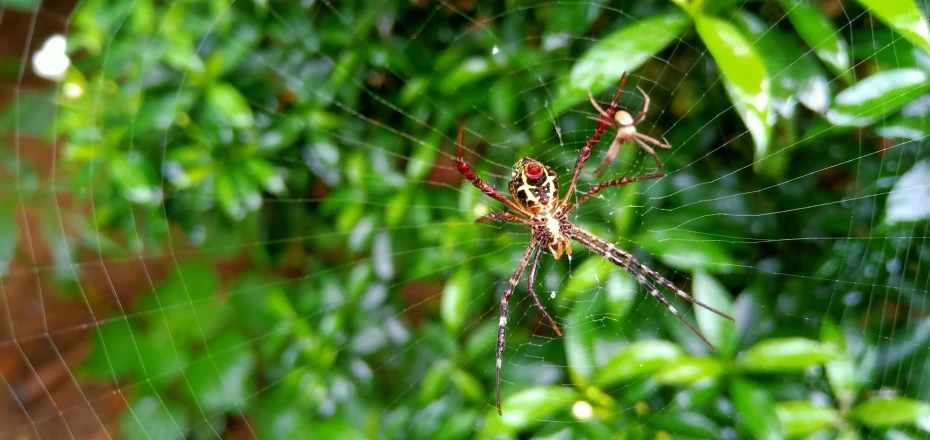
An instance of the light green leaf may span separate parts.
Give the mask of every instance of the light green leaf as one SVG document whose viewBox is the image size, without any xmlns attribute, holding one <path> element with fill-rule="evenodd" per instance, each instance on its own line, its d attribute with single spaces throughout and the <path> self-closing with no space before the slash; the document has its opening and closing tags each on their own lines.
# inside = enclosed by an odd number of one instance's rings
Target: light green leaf
<svg viewBox="0 0 930 440">
<path fill-rule="evenodd" d="M 451 335 L 456 335 L 461 331 L 464 321 L 467 316 L 467 306 L 471 293 L 471 270 L 469 265 L 461 265 L 453 276 L 446 284 L 442 293 L 441 302 L 441 315 L 447 332 Z"/>
<path fill-rule="evenodd" d="M 752 434 L 752 438 L 770 440 L 783 439 L 783 428 L 777 415 L 773 398 L 765 388 L 745 379 L 735 379 L 731 388 L 731 396 L 736 412 L 742 421 L 742 425 Z M 737 426 L 741 426 L 738 421 Z"/>
<path fill-rule="evenodd" d="M 869 8 L 870 12 L 886 24 L 900 33 L 909 41 L 926 51 L 930 51 L 930 28 L 927 21 L 922 15 L 914 0 L 859 0 L 865 7 Z"/>
<path fill-rule="evenodd" d="M 497 65 L 487 57 L 481 56 L 475 56 L 461 61 L 458 65 L 444 75 L 439 83 L 440 91 L 445 95 L 453 95 L 461 88 L 475 82 L 492 74 L 498 69 Z"/>
<path fill-rule="evenodd" d="M 220 334 L 216 339 L 210 341 L 209 352 L 203 351 L 200 358 L 190 363 L 185 373 L 187 386 L 183 388 L 188 398 L 195 402 L 209 415 L 214 415 L 230 410 L 243 408 L 256 390 L 255 375 L 256 359 L 248 339 L 236 331 L 229 331 Z"/>
<path fill-rule="evenodd" d="M 770 85 L 765 66 L 755 50 L 734 26 L 723 20 L 698 14 L 695 18 L 696 30 L 721 70 L 725 87 L 736 110 L 744 122 L 755 144 L 754 163 L 769 155 L 771 124 L 768 118 L 770 103 Z"/>
<path fill-rule="evenodd" d="M 854 398 L 857 385 L 855 378 L 854 366 L 847 351 L 845 337 L 841 328 L 827 318 L 822 324 L 820 337 L 825 348 L 834 354 L 835 358 L 826 362 L 825 367 L 828 380 L 842 409 L 848 408 Z"/>
<path fill-rule="evenodd" d="M 567 318 L 567 323 L 563 327 L 566 355 L 568 363 L 570 376 L 573 383 L 582 385 L 587 384 L 594 374 L 595 361 L 594 354 L 595 333 L 598 327 L 590 318 L 590 314 L 595 310 L 590 307 L 575 307 Z"/>
<path fill-rule="evenodd" d="M 419 393 L 417 399 L 417 403 L 422 406 L 425 406 L 439 398 L 449 381 L 450 377 L 451 366 L 448 360 L 441 360 L 431 365 L 422 376 Z"/>
<path fill-rule="evenodd" d="M 688 16 L 680 13 L 672 13 L 648 18 L 634 22 L 602 38 L 579 58 L 568 76 L 559 79 L 552 108 L 553 114 L 559 114 L 587 99 L 588 88 L 596 94 L 616 85 L 623 72 L 629 72 L 638 68 L 677 38 L 691 22 Z"/>
<path fill-rule="evenodd" d="M 709 241 L 702 235 L 678 229 L 644 231 L 634 239 L 639 245 L 671 267 L 684 271 L 692 272 L 696 270 L 703 270 L 713 273 L 733 273 L 742 269 L 722 246 L 719 242 Z"/>
<path fill-rule="evenodd" d="M 125 411 L 120 417 L 119 422 L 122 434 L 127 440 L 174 439 L 183 439 L 190 425 L 189 416 L 184 407 L 167 399 L 162 399 L 156 396 L 147 396 L 138 399 L 133 402 L 129 411 Z"/>
<path fill-rule="evenodd" d="M 10 264 L 15 254 L 19 239 L 17 218 L 13 204 L 0 204 L 0 279 L 9 274 Z"/>
<path fill-rule="evenodd" d="M 787 13 L 790 21 L 800 36 L 821 60 L 831 68 L 835 74 L 843 78 L 847 84 L 853 81 L 848 45 L 835 25 L 814 6 L 804 0 L 780 0 Z"/>
<path fill-rule="evenodd" d="M 480 434 L 480 438 L 487 438 L 498 437 L 506 434 L 519 432 L 540 423 L 545 419 L 553 417 L 556 413 L 567 410 L 573 405 L 579 397 L 573 388 L 558 386 L 528 388 L 502 400 L 502 415 L 498 416 L 496 409 L 491 409 L 485 419 L 486 424 Z"/>
<path fill-rule="evenodd" d="M 908 115 L 896 117 L 872 128 L 877 135 L 885 138 L 912 141 L 922 140 L 930 135 L 930 119 L 925 115 Z"/>
<path fill-rule="evenodd" d="M 91 354 L 82 366 L 94 378 L 109 380 L 116 378 L 123 378 L 129 376 L 140 377 L 143 369 L 135 338 L 141 333 L 124 317 L 117 317 L 100 324 L 95 331 Z"/>
<path fill-rule="evenodd" d="M 716 357 L 684 357 L 670 362 L 652 376 L 655 381 L 663 385 L 677 386 L 693 384 L 704 379 L 715 378 L 721 375 L 724 371 L 725 367 L 723 363 Z"/>
<path fill-rule="evenodd" d="M 679 346 L 671 342 L 662 340 L 644 340 L 631 343 L 598 370 L 595 377 L 595 383 L 599 386 L 608 386 L 624 382 L 628 382 L 653 373 L 668 363 L 680 358 L 684 352 Z"/>
<path fill-rule="evenodd" d="M 902 397 L 893 397 L 891 398 L 875 398 L 861 403 L 852 410 L 851 416 L 854 420 L 874 428 L 887 427 L 914 423 L 918 418 L 930 415 L 930 404 Z"/>
<path fill-rule="evenodd" d="M 613 319 L 624 320 L 629 313 L 636 297 L 639 285 L 629 273 L 624 270 L 618 270 L 609 274 L 605 287 L 607 295 L 607 300 L 606 307 L 612 315 Z"/>
<path fill-rule="evenodd" d="M 738 366 L 745 370 L 755 372 L 783 372 L 802 371 L 808 367 L 821 364 L 834 358 L 824 345 L 817 341 L 804 338 L 776 338 L 762 341 L 745 351 L 738 362 Z"/>
<path fill-rule="evenodd" d="M 139 159 L 130 160 L 124 152 L 118 152 L 109 156 L 109 162 L 112 179 L 126 199 L 134 203 L 150 205 L 156 205 L 160 203 L 162 198 L 160 190 L 156 188 L 150 179 L 149 173 L 145 169 L 146 164 L 142 163 Z"/>
<path fill-rule="evenodd" d="M 886 205 L 885 222 L 892 224 L 900 222 L 909 222 L 922 220 L 930 217 L 930 162 L 923 160 L 914 164 L 912 168 L 902 175 L 894 185 L 887 198 Z"/>
<path fill-rule="evenodd" d="M 909 68 L 891 70 L 877 73 L 840 92 L 835 99 L 834 104 L 825 116 L 832 124 L 840 126 L 865 126 L 882 119 L 885 115 L 895 112 L 909 102 L 917 98 L 930 89 L 930 77 L 927 72 L 920 69 Z"/>
<path fill-rule="evenodd" d="M 462 395 L 474 402 L 483 402 L 487 395 L 480 381 L 462 368 L 454 368 L 451 372 L 450 377 L 453 383 Z"/>
<path fill-rule="evenodd" d="M 698 412 L 683 411 L 679 409 L 667 408 L 658 412 L 651 417 L 650 425 L 663 430 L 678 434 L 682 434 L 702 438 L 719 438 L 721 431 L 720 427 L 705 415 Z"/>
<path fill-rule="evenodd" d="M 211 85 L 207 90 L 206 100 L 216 111 L 216 112 L 224 117 L 224 122 L 232 127 L 243 129 L 252 127 L 254 123 L 252 111 L 245 97 L 233 86 L 224 82 L 220 82 Z"/>
<path fill-rule="evenodd" d="M 604 280 L 606 280 L 612 269 L 617 268 L 599 256 L 591 256 L 585 260 L 572 271 L 572 275 L 560 293 L 561 299 L 573 299 L 583 292 L 596 287 L 599 287 Z"/>
<path fill-rule="evenodd" d="M 775 405 L 775 410 L 779 420 L 783 426 L 785 434 L 789 436 L 806 436 L 822 429 L 830 427 L 837 421 L 839 416 L 837 412 L 834 408 L 815 405 L 808 401 L 788 401 L 786 402 L 780 402 Z"/>
<path fill-rule="evenodd" d="M 736 352 L 738 341 L 738 337 L 735 323 L 701 307 L 695 306 L 697 325 L 708 340 L 715 345 L 721 355 L 727 358 L 732 358 Z M 693 296 L 698 300 L 728 315 L 733 316 L 733 306 L 732 297 L 725 287 L 709 274 L 699 270 L 694 275 L 692 284 Z"/>
</svg>

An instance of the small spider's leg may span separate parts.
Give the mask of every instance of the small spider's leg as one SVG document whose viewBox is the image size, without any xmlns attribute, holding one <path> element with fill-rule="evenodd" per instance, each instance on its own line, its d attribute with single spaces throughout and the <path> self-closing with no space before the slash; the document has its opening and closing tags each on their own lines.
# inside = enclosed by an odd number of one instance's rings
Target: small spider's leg
<svg viewBox="0 0 930 440">
<path fill-rule="evenodd" d="M 542 250 L 538 250 L 535 255 L 534 260 L 530 267 L 530 271 L 528 277 L 528 290 L 535 302 L 536 307 L 541 314 L 547 319 L 558 336 L 562 336 L 562 334 L 556 323 L 544 308 L 534 289 L 534 286 L 536 282 L 537 274 Z"/>
<path fill-rule="evenodd" d="M 572 177 L 565 193 L 565 197 L 559 205 L 563 209 L 566 207 L 573 194 L 574 189 L 581 171 L 589 156 L 593 147 L 600 139 L 606 129 L 612 125 L 613 117 L 616 112 L 619 99 L 628 74 L 624 72 L 620 80 L 620 84 L 610 107 L 604 111 L 603 115 L 606 120 L 601 120 L 593 135 L 580 150 L 579 155 L 576 161 Z"/>
<path fill-rule="evenodd" d="M 644 120 L 646 116 L 649 109 L 650 103 L 650 98 L 648 94 L 641 88 L 637 85 L 637 89 L 643 94 L 644 98 L 644 104 L 643 108 L 639 114 L 635 118 L 633 124 L 638 124 Z"/>
<path fill-rule="evenodd" d="M 654 179 L 664 177 L 666 174 L 650 174 L 646 175 L 629 177 L 602 182 L 592 188 L 578 199 L 565 213 L 566 215 L 574 211 L 584 202 L 602 190 L 610 187 L 622 185 L 633 182 Z"/>
<path fill-rule="evenodd" d="M 671 145 L 668 142 L 664 137 L 662 138 L 664 142 L 660 142 L 656 139 L 647 135 L 637 132 L 635 136 L 640 139 L 649 143 L 657 147 L 667 149 L 671 149 Z"/>
<path fill-rule="evenodd" d="M 605 121 L 602 117 L 590 115 L 589 115 L 585 118 L 590 119 L 596 121 L 600 123 L 605 123 L 610 125 L 614 124 L 610 121 Z"/>
<path fill-rule="evenodd" d="M 611 144 L 601 163 L 598 166 L 592 174 L 599 179 L 603 175 L 606 170 L 611 162 L 616 158 L 619 152 L 621 145 L 620 140 L 618 135 Z"/>
<path fill-rule="evenodd" d="M 635 142 L 649 154 L 653 157 L 659 168 L 661 168 L 663 165 L 657 154 L 654 149 L 641 140 L 639 137 L 634 137 Z"/>
<path fill-rule="evenodd" d="M 501 300 L 501 314 L 500 318 L 496 352 L 496 404 L 499 415 L 502 415 L 500 399 L 500 391 L 502 356 L 504 348 L 507 322 L 509 315 L 509 311 L 508 302 L 516 287 L 522 274 L 526 267 L 533 252 L 537 249 L 535 241 L 530 244 L 522 257 L 509 281 Z"/>
<path fill-rule="evenodd" d="M 460 173 L 476 187 L 484 193 L 493 198 L 501 202 L 513 211 L 526 214 L 524 210 L 502 193 L 488 184 L 482 181 L 473 171 L 465 161 L 463 153 L 464 148 L 463 144 L 463 140 L 465 128 L 461 127 L 459 132 L 458 141 L 458 145 L 457 166 Z"/>
<path fill-rule="evenodd" d="M 481 217 L 475 220 L 475 224 L 482 223 L 492 221 L 500 220 L 510 222 L 519 223 L 529 227 L 533 226 L 532 225 L 529 220 L 505 211 L 500 211 L 498 212 L 492 212 Z"/>
<path fill-rule="evenodd" d="M 593 105 L 600 115 L 604 116 L 609 121 L 610 117 L 606 111 L 601 107 L 593 97 L 593 96 L 590 89 L 588 89 L 588 91 L 589 99 L 592 105 Z"/>
</svg>

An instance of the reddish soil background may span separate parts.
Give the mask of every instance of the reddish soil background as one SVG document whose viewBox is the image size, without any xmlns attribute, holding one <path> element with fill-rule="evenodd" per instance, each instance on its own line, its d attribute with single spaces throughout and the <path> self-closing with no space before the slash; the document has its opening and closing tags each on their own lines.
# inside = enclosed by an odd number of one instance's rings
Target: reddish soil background
<svg viewBox="0 0 930 440">
<path fill-rule="evenodd" d="M 12 135 L 6 138 L 3 148 L 34 168 L 41 178 L 37 195 L 25 197 L 17 193 L 15 176 L 4 170 L 0 171 L 0 201 L 13 204 L 19 231 L 19 244 L 8 275 L 0 279 L 0 439 L 101 439 L 118 437 L 118 417 L 129 401 L 116 384 L 79 382 L 74 373 L 90 352 L 92 333 L 98 322 L 122 313 L 121 307 L 132 311 L 136 299 L 161 281 L 176 264 L 176 256 L 197 253 L 184 245 L 184 239 L 174 241 L 175 255 L 152 257 L 142 255 L 122 260 L 106 259 L 82 249 L 76 257 L 81 275 L 78 295 L 59 292 L 52 283 L 53 249 L 43 231 L 42 216 L 63 220 L 65 234 L 70 234 L 67 220 L 72 214 L 89 212 L 87 203 L 75 204 L 62 188 L 62 174 L 53 175 L 56 148 L 43 140 Z M 0 17 L 0 56 L 27 61 L 25 74 L 21 80 L 0 79 L 0 109 L 6 109 L 22 90 L 56 86 L 33 75 L 28 61 L 50 35 L 68 33 L 67 25 L 75 0 L 44 2 L 37 12 L 4 11 Z M 222 279 L 232 279 L 246 268 L 247 257 L 215 262 Z M 50 188 L 54 176 L 59 183 L 57 191 Z"/>
</svg>

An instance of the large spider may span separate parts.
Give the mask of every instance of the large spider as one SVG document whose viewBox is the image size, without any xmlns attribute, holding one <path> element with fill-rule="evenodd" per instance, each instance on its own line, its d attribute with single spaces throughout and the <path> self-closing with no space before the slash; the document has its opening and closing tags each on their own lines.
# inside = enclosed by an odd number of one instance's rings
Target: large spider
<svg viewBox="0 0 930 440">
<path fill-rule="evenodd" d="M 460 173 L 484 193 L 504 204 L 510 211 L 493 212 L 479 218 L 476 223 L 497 220 L 516 223 L 529 227 L 532 232 L 532 239 L 509 280 L 501 301 L 501 311 L 496 351 L 496 404 L 498 413 L 502 414 L 500 402 L 501 369 L 506 327 L 509 314 L 508 302 L 530 260 L 534 260 L 528 276 L 528 290 L 538 310 L 549 322 L 559 337 L 561 333 L 555 322 L 545 310 L 534 290 L 540 256 L 547 250 L 558 260 L 564 253 L 570 255 L 572 239 L 630 273 L 657 300 L 683 322 L 715 352 L 715 347 L 669 303 L 653 282 L 665 287 L 684 299 L 732 321 L 733 318 L 699 301 L 641 263 L 631 254 L 603 239 L 571 223 L 567 217 L 583 203 L 603 189 L 633 182 L 663 177 L 665 174 L 653 174 L 610 180 L 596 185 L 581 196 L 570 207 L 568 204 L 581 171 L 593 147 L 597 143 L 616 110 L 616 100 L 604 113 L 607 121 L 601 121 L 595 133 L 582 148 L 576 161 L 573 174 L 564 199 L 559 200 L 558 177 L 552 169 L 535 160 L 527 158 L 520 159 L 513 167 L 512 179 L 509 184 L 510 198 L 481 180 L 464 160 L 463 148 L 464 127 L 459 131 L 457 163 Z"/>
<path fill-rule="evenodd" d="M 660 169 L 662 164 L 655 151 L 648 143 L 660 148 L 670 149 L 671 147 L 667 140 L 663 137 L 663 142 L 637 131 L 636 126 L 644 120 L 649 109 L 650 97 L 637 85 L 637 89 L 644 95 L 644 108 L 634 117 L 628 110 L 616 107 L 621 92 L 624 86 L 627 75 L 625 71 L 621 78 L 619 87 L 610 108 L 615 109 L 610 113 L 601 107 L 594 98 L 589 88 L 588 92 L 590 101 L 600 115 L 587 117 L 617 129 L 617 133 L 603 160 L 593 173 L 597 177 L 601 177 L 609 165 L 617 156 L 621 146 L 635 141 L 643 149 L 653 157 Z"/>
</svg>

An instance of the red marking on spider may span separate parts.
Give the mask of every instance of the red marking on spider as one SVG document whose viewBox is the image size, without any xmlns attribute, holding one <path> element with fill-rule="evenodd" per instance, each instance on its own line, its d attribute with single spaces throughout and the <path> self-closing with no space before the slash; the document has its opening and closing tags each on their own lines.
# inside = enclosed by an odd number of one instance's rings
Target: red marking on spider
<svg viewBox="0 0 930 440">
<path fill-rule="evenodd" d="M 526 168 L 526 173 L 528 178 L 535 179 L 542 177 L 543 173 L 543 169 L 541 165 L 537 163 L 530 163 Z"/>
</svg>

